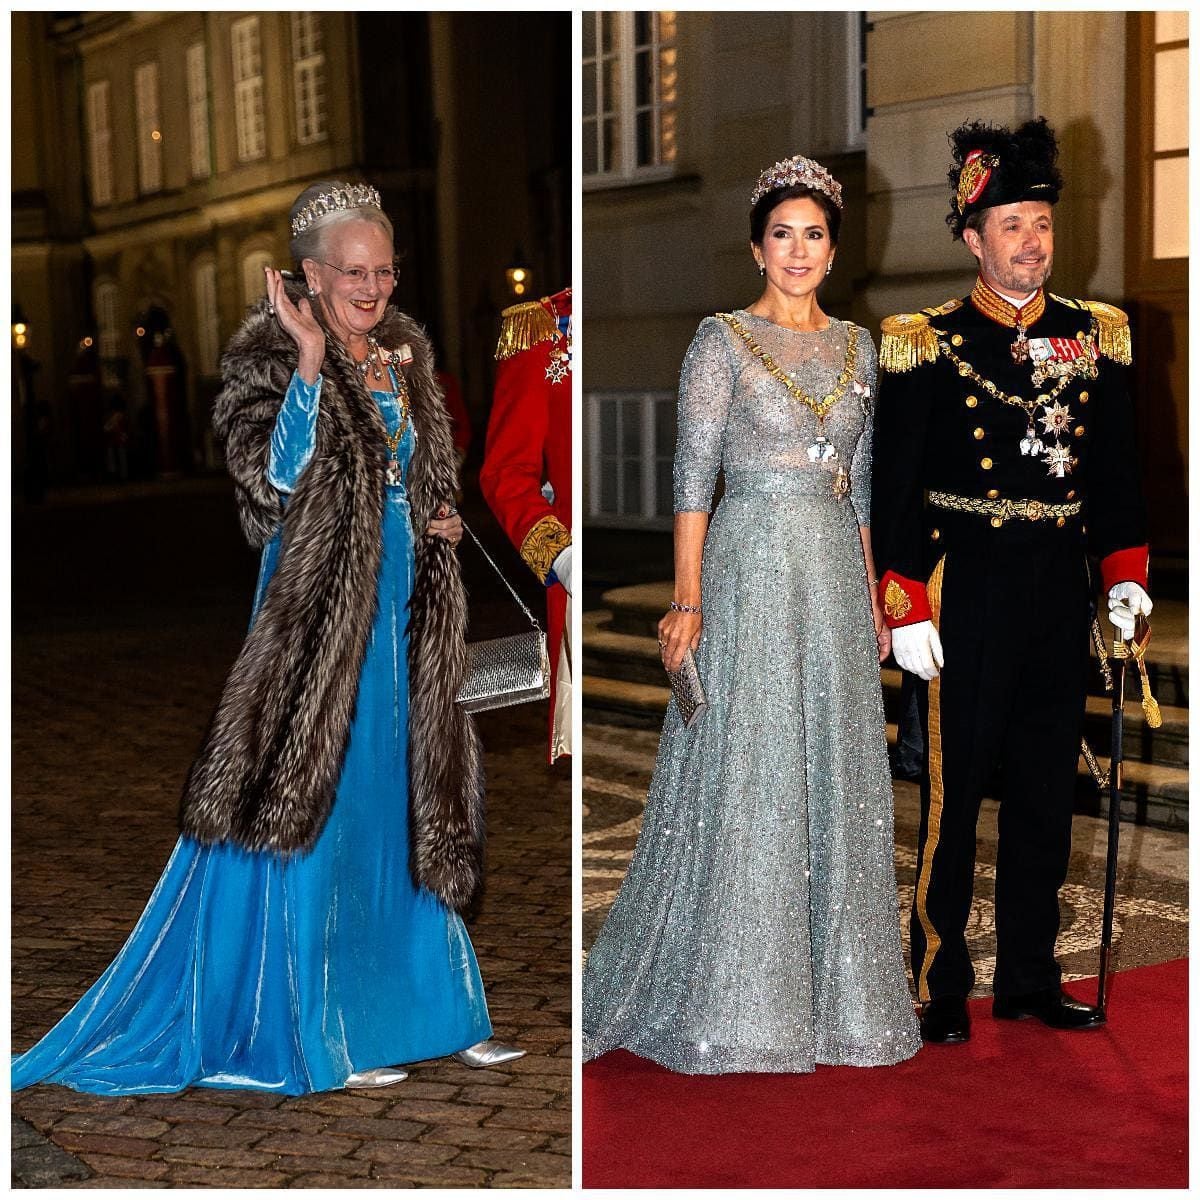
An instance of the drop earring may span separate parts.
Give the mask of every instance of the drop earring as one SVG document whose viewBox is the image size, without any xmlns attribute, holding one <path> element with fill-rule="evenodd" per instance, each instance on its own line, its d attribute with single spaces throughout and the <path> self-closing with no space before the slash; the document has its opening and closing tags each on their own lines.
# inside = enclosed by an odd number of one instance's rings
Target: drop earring
<svg viewBox="0 0 1200 1200">
<path fill-rule="evenodd" d="M 833 266 L 833 261 L 834 260 L 830 259 L 827 264 L 825 275 L 828 276 L 832 272 Z"/>
<path fill-rule="evenodd" d="M 759 263 L 758 272 L 761 277 L 765 276 L 765 265 Z"/>
</svg>

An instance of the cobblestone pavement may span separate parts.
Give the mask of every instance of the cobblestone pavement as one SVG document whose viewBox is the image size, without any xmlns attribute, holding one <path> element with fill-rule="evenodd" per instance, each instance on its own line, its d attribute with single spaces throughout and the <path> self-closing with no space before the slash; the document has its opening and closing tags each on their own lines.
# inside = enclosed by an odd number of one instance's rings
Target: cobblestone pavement
<svg viewBox="0 0 1200 1200">
<path fill-rule="evenodd" d="M 597 724 L 584 725 L 583 945 L 590 947 L 615 896 L 636 842 L 659 737 L 658 733 Z M 1124 824 L 1121 833 L 1112 969 L 1119 970 L 1185 956 L 1188 952 L 1188 835 Z M 1067 981 L 1097 974 L 1108 826 L 1101 820 L 1076 815 L 1073 827 L 1073 850 L 1067 881 L 1060 894 L 1062 918 L 1057 950 Z M 985 800 L 980 820 L 975 895 L 967 937 L 978 976 L 974 995 L 989 994 L 995 954 L 994 895 L 997 804 Z M 905 954 L 908 950 L 907 915 L 911 907 L 915 878 L 919 799 L 916 784 L 897 782 L 895 789 L 897 879 Z M 1077 989 L 1080 999 L 1091 999 L 1087 984 Z"/>
<path fill-rule="evenodd" d="M 133 499 L 21 512 L 14 522 L 12 941 L 13 1047 L 24 1050 L 64 1013 L 109 962 L 139 915 L 175 840 L 179 789 L 247 620 L 257 561 L 239 540 L 227 484 L 150 489 Z M 44 1085 L 13 1097 L 13 1175 L 17 1186 L 116 1187 L 215 1187 L 570 1186 L 570 789 L 568 764 L 544 764 L 545 704 L 483 714 L 478 722 L 487 753 L 490 833 L 486 900 L 472 928 L 497 1037 L 520 1044 L 529 1055 L 498 1070 L 472 1071 L 448 1059 L 418 1064 L 404 1083 L 376 1091 L 326 1093 L 297 1098 L 196 1088 L 177 1095 L 103 1098 Z M 479 505 L 467 504 L 468 518 L 519 585 L 522 568 Z M 474 601 L 473 637 L 517 628 L 501 602 Z M 464 546 L 469 588 L 480 599 L 497 591 Z"/>
</svg>

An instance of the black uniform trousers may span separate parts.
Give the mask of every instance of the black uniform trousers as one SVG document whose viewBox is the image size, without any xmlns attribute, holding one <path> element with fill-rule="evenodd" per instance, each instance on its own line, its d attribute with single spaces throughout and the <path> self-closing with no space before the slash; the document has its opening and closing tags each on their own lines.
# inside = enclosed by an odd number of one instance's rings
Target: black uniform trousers
<svg viewBox="0 0 1200 1200">
<path fill-rule="evenodd" d="M 1002 531 L 996 538 L 956 539 L 930 576 L 929 597 L 947 663 L 938 678 L 921 688 L 928 759 L 922 781 L 917 881 L 911 924 L 912 969 L 920 1000 L 970 993 L 975 978 L 965 936 L 973 894 L 977 819 L 984 790 L 1000 799 L 995 895 L 997 954 L 992 990 L 998 995 L 1016 995 L 1058 985 L 1062 976 L 1053 954 L 1059 924 L 1058 893 L 1068 871 L 1074 791 L 1088 680 L 1089 600 L 1088 567 L 1078 531 L 1059 530 L 1049 523 Z M 998 770 L 998 792 L 990 791 Z"/>
</svg>

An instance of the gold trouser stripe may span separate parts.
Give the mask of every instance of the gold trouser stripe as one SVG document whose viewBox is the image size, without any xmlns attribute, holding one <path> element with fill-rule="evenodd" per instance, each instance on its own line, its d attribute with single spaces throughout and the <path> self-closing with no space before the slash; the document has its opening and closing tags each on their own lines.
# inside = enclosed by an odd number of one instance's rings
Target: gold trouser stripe
<svg viewBox="0 0 1200 1200">
<path fill-rule="evenodd" d="M 928 974 L 942 942 L 927 913 L 927 897 L 934 855 L 939 839 L 944 797 L 940 719 L 940 692 L 941 674 L 928 683 L 928 736 L 927 755 L 930 778 L 930 799 L 925 844 L 923 849 L 915 902 L 918 918 L 924 931 L 926 942 L 924 957 L 917 981 L 918 997 L 920 1001 L 929 1001 Z M 927 595 L 934 625 L 940 625 L 941 595 L 945 558 L 944 554 L 937 564 L 928 582 Z"/>
</svg>

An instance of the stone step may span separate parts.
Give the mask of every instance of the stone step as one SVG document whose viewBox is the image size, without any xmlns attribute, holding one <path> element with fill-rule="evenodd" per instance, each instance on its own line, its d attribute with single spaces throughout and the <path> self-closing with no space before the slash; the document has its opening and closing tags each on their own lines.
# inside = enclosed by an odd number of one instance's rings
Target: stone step
<svg viewBox="0 0 1200 1200">
<path fill-rule="evenodd" d="M 1188 771 L 1181 766 L 1138 761 L 1127 756 L 1123 771 L 1122 818 L 1161 827 L 1186 829 L 1187 825 Z M 660 727 L 671 694 L 667 686 L 590 675 L 585 673 L 583 680 L 583 706 L 585 723 L 590 719 L 633 728 L 655 729 Z M 1094 813 L 1102 811 L 1103 803 L 1081 758 L 1077 778 L 1077 811 Z M 1107 766 L 1107 743 L 1096 742 L 1101 767 Z M 887 722 L 888 747 L 895 747 L 896 724 Z M 1126 756 L 1132 751 L 1131 738 L 1127 732 Z"/>
<path fill-rule="evenodd" d="M 594 610 L 583 615 L 583 669 L 585 677 L 665 688 L 656 638 L 614 631 L 605 610 Z M 1127 759 L 1185 768 L 1189 762 L 1188 709 L 1161 703 L 1163 726 L 1155 731 L 1146 724 L 1139 700 L 1140 685 L 1128 680 L 1125 725 L 1125 753 Z M 1111 734 L 1111 699 L 1102 693 L 1088 697 L 1085 735 L 1098 754 L 1107 752 Z M 889 665 L 881 670 L 886 718 L 894 722 L 900 717 L 902 671 Z M 611 693 L 630 718 L 637 714 L 619 700 L 620 691 Z"/>
<path fill-rule="evenodd" d="M 1147 655 L 1147 667 L 1154 695 L 1162 706 L 1184 708 L 1188 707 L 1188 616 L 1186 603 L 1167 599 L 1156 604 L 1153 619 L 1154 634 Z M 602 602 L 608 619 L 601 614 L 594 627 L 596 632 L 651 639 L 651 652 L 656 653 L 656 627 L 672 598 L 672 586 L 668 581 L 610 589 L 603 594 Z M 631 643 L 609 643 L 606 649 L 611 649 L 641 679 L 647 661 L 644 650 L 636 654 Z M 1097 694 L 1102 694 L 1099 669 L 1093 671 L 1093 686 Z M 1131 672 L 1127 686 L 1131 695 L 1138 687 Z M 592 635 L 585 623 L 585 655 L 589 653 L 588 642 Z M 1111 632 L 1106 620 L 1102 620 L 1102 631 Z M 585 621 L 596 614 L 585 614 Z"/>
</svg>

